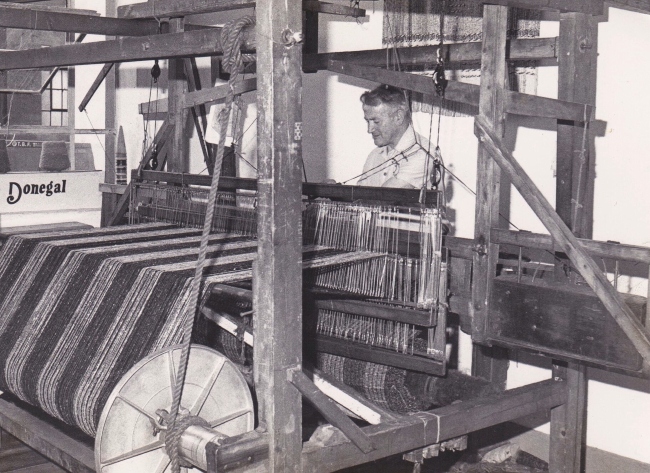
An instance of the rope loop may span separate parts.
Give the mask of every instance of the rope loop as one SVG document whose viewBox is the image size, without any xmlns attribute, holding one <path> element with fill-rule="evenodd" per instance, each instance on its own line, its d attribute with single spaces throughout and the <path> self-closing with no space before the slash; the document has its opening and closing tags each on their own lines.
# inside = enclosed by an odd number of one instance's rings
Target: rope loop
<svg viewBox="0 0 650 473">
<path fill-rule="evenodd" d="M 255 59 L 255 55 L 246 54 L 242 54 L 241 49 L 243 38 L 243 32 L 244 28 L 255 24 L 255 16 L 248 15 L 229 22 L 223 27 L 221 34 L 221 43 L 223 50 L 222 66 L 226 72 L 232 75 L 238 75 L 243 69 L 243 65 L 244 61 L 250 62 Z"/>
</svg>

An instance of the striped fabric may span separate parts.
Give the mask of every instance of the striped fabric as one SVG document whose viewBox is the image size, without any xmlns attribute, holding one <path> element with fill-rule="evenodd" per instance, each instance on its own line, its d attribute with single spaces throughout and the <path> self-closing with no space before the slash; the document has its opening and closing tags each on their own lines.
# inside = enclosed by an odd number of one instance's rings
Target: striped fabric
<svg viewBox="0 0 650 473">
<path fill-rule="evenodd" d="M 198 253 L 200 234 L 196 229 L 179 229 L 158 223 L 126 227 L 12 236 L 0 251 L 0 388 L 93 436 L 104 403 L 122 375 L 141 359 L 154 351 L 179 343 L 182 317 L 189 303 L 190 285 Z M 256 243 L 240 236 L 219 234 L 213 236 L 209 248 L 210 263 L 204 288 L 213 283 L 249 279 Z"/>
</svg>

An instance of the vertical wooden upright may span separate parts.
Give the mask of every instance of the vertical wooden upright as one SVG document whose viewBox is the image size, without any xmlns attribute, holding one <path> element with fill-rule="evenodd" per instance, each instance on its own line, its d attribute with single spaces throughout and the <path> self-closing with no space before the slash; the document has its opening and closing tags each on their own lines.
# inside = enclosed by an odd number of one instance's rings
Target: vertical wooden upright
<svg viewBox="0 0 650 473">
<path fill-rule="evenodd" d="M 170 172 L 189 172 L 189 156 L 185 156 L 185 141 L 184 136 L 187 113 L 184 107 L 183 100 L 186 82 L 184 62 L 183 59 L 170 59 L 168 69 L 168 123 L 174 127 L 170 142 L 169 154 L 167 158 L 167 170 Z M 176 18 L 170 20 L 169 27 L 169 33 L 183 32 L 184 28 L 184 18 Z"/>
<path fill-rule="evenodd" d="M 67 114 L 67 123 L 69 140 L 68 153 L 70 164 L 70 169 L 74 171 L 76 168 L 76 113 L 75 96 L 76 80 L 75 67 L 73 66 L 68 68 L 67 77 L 67 102 L 66 106 L 68 111 Z M 66 33 L 66 43 L 75 43 L 75 33 Z M 70 8 L 74 8 L 74 1 L 70 1 L 69 4 Z"/>
<path fill-rule="evenodd" d="M 556 207 L 559 216 L 578 237 L 591 238 L 593 213 L 593 183 L 592 168 L 593 150 L 592 137 L 586 134 L 582 123 L 557 121 L 557 162 Z M 580 13 L 561 13 L 560 18 L 560 29 L 558 59 L 559 71 L 558 99 L 596 105 L 597 24 L 592 16 Z M 552 473 L 571 473 L 584 471 L 584 451 L 586 439 L 586 415 L 588 387 L 588 380 L 585 366 L 573 363 L 566 365 L 554 365 L 553 375 L 567 380 L 569 388 L 569 398 L 567 403 L 552 410 L 551 417 L 551 443 L 549 468 Z M 555 271 L 558 278 L 568 278 L 564 268 Z"/>
<path fill-rule="evenodd" d="M 301 108 L 301 43 L 294 43 L 302 29 L 302 2 L 298 0 L 268 0 L 258 3 L 256 12 L 258 101 L 258 257 L 254 273 L 255 295 L 255 355 L 254 368 L 260 426 L 269 433 L 269 472 L 301 472 L 302 429 L 301 396 L 288 381 L 289 370 L 302 368 L 302 273 L 301 182 L 302 127 Z"/>
<path fill-rule="evenodd" d="M 479 142 L 477 170 L 477 187 L 475 229 L 475 251 L 473 263 L 472 306 L 472 336 L 474 341 L 480 343 L 485 340 L 487 317 L 493 277 L 495 276 L 499 247 L 490 241 L 490 229 L 498 225 L 499 217 L 500 169 Z M 484 5 L 479 113 L 493 128 L 498 135 L 502 136 L 505 130 L 505 92 L 507 85 L 506 40 L 508 8 L 504 6 Z M 503 350 L 476 346 L 473 355 L 472 371 L 475 376 L 481 376 L 500 386 L 505 388 L 508 361 Z"/>
<path fill-rule="evenodd" d="M 115 64 L 107 74 L 104 80 L 105 88 L 105 126 L 106 132 L 105 136 L 104 179 L 104 183 L 116 184 L 115 173 L 115 159 L 117 135 L 116 131 L 117 127 L 116 108 L 117 99 L 116 88 L 116 77 L 119 65 Z M 102 193 L 102 199 L 101 226 L 104 227 L 108 225 L 115 208 L 119 195 L 108 193 Z M 106 0 L 106 17 L 117 17 L 117 0 Z M 106 37 L 107 41 L 113 37 Z"/>
<path fill-rule="evenodd" d="M 0 93 L 0 126 L 5 125 L 8 118 L 8 94 Z M 7 49 L 7 28 L 0 28 L 0 49 Z M 7 75 L 7 71 L 0 71 L 0 88 L 6 88 L 8 85 Z"/>
</svg>

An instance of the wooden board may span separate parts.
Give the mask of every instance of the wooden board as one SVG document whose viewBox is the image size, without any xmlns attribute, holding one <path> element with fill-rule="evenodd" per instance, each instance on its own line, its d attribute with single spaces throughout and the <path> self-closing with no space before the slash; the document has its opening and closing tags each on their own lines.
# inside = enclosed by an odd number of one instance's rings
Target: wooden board
<svg viewBox="0 0 650 473">
<path fill-rule="evenodd" d="M 486 335 L 490 340 L 515 348 L 525 348 L 566 360 L 575 360 L 638 372 L 642 366 L 642 359 L 628 338 L 599 300 L 588 287 L 549 282 L 544 285 L 527 282 L 517 283 L 511 280 L 497 278 L 494 282 L 494 292 Z"/>
<path fill-rule="evenodd" d="M 73 438 L 37 416 L 0 397 L 0 428 L 14 436 L 38 452 L 62 466 L 67 470 L 74 473 L 90 473 L 95 471 L 93 448 Z"/>
</svg>

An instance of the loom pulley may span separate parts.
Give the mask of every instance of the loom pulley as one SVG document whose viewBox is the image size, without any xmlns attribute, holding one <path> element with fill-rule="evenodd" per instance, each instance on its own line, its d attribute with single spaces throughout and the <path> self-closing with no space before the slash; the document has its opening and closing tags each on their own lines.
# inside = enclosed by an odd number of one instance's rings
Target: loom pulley
<svg viewBox="0 0 650 473">
<path fill-rule="evenodd" d="M 170 462 L 165 441 L 167 420 L 172 398 L 172 389 L 181 348 L 174 346 L 146 357 L 133 367 L 121 380 L 111 394 L 105 406 L 98 426 L 95 447 L 96 472 L 100 473 L 167 472 Z M 208 442 L 218 443 L 225 438 L 251 431 L 254 426 L 254 408 L 249 388 L 243 376 L 232 362 L 216 351 L 200 345 L 193 345 L 191 349 L 179 419 L 187 425 L 179 441 L 179 455 L 187 468 L 195 466 L 206 471 L 207 467 L 205 448 Z"/>
</svg>

